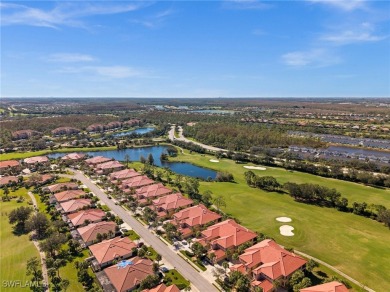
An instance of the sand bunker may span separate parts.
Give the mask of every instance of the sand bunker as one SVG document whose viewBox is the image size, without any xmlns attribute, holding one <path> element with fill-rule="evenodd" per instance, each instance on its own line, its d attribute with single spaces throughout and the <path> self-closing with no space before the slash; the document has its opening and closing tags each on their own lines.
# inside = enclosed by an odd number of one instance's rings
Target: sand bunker
<svg viewBox="0 0 390 292">
<path fill-rule="evenodd" d="M 288 223 L 286 222 L 291 222 L 292 220 L 291 218 L 287 217 L 278 217 L 275 219 L 279 222 Z"/>
<path fill-rule="evenodd" d="M 294 236 L 294 233 L 292 232 L 294 229 L 295 228 L 289 225 L 283 225 L 279 227 L 280 231 L 280 234 L 284 236 Z"/>
<path fill-rule="evenodd" d="M 218 160 L 212 159 L 208 160 L 211 162 L 218 163 L 220 161 Z"/>
<path fill-rule="evenodd" d="M 242 166 L 247 169 L 260 170 L 266 170 L 266 168 L 265 167 L 253 166 Z"/>
</svg>

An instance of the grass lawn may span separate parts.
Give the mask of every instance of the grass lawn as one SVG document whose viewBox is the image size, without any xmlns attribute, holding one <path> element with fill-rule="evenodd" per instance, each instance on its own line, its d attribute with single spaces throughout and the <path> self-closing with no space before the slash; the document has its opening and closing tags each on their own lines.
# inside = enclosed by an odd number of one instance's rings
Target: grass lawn
<svg viewBox="0 0 390 292">
<path fill-rule="evenodd" d="M 157 256 L 157 252 L 150 246 L 148 246 L 148 251 L 146 253 L 146 257 L 153 261 L 155 261 Z"/>
<path fill-rule="evenodd" d="M 125 233 L 128 235 L 129 239 L 133 240 L 131 241 L 139 240 L 140 238 L 140 237 L 135 231 L 131 230 L 130 230 Z"/>
<path fill-rule="evenodd" d="M 306 253 L 325 261 L 373 289 L 379 291 L 390 291 L 390 266 L 388 262 L 390 235 L 389 229 L 376 221 L 349 213 L 340 212 L 335 209 L 319 207 L 296 202 L 291 197 L 272 192 L 267 192 L 247 186 L 243 175 L 246 170 L 241 164 L 235 164 L 232 160 L 222 159 L 220 163 L 212 163 L 208 161 L 214 156 L 192 154 L 186 151 L 173 160 L 191 162 L 198 165 L 222 171 L 228 171 L 234 175 L 236 183 L 201 182 L 199 191 L 211 190 L 215 196 L 220 194 L 225 199 L 227 207 L 223 210 L 239 219 L 243 225 L 253 230 L 264 233 L 272 237 L 279 243 Z M 281 182 L 301 182 L 316 183 L 335 188 L 351 201 L 363 201 L 380 204 L 390 207 L 390 191 L 373 188 L 358 184 L 336 180 L 323 178 L 299 172 L 290 172 L 280 168 L 267 168 L 267 171 L 254 171 L 258 174 L 275 176 Z M 279 227 L 284 223 L 279 223 L 274 219 L 280 216 L 288 216 L 293 220 L 290 224 L 295 228 L 293 237 L 285 237 L 279 234 Z"/>
<path fill-rule="evenodd" d="M 175 284 L 180 290 L 184 289 L 189 286 L 190 286 L 190 282 L 185 279 L 177 270 L 173 269 L 171 270 L 169 270 L 164 276 L 164 282 L 169 282 L 170 284 L 168 285 Z"/>
<path fill-rule="evenodd" d="M 8 202 L 0 202 L 1 217 L 0 218 L 0 279 L 8 281 L 13 280 L 19 280 L 23 283 L 30 280 L 31 276 L 26 276 L 26 264 L 28 259 L 35 256 L 39 258 L 39 254 L 37 250 L 29 239 L 27 235 L 23 235 L 17 236 L 13 234 L 12 226 L 8 222 L 8 214 L 14 209 L 20 206 L 28 206 L 28 202 L 31 202 L 26 189 L 22 188 L 13 193 L 11 191 L 10 195 L 15 195 L 19 196 L 22 195 L 25 199 L 25 201 L 21 203 L 17 203 L 15 199 Z M 13 287 L 11 291 L 26 291 L 26 288 L 17 287 Z M 2 195 L 4 191 L 0 190 L 0 194 Z"/>
</svg>

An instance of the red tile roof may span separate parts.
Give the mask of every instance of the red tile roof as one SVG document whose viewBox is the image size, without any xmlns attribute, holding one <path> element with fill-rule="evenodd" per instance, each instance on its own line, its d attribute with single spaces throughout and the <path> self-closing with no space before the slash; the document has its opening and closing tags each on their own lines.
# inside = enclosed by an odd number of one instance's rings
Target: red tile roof
<svg viewBox="0 0 390 292">
<path fill-rule="evenodd" d="M 54 194 L 55 199 L 59 202 L 62 202 L 75 199 L 80 197 L 81 196 L 86 194 L 84 191 L 80 190 L 68 190 L 64 191 Z"/>
<path fill-rule="evenodd" d="M 147 276 L 154 274 L 153 269 L 153 262 L 148 259 L 143 259 L 136 257 L 127 261 L 129 264 L 123 267 L 119 264 L 104 269 L 104 271 L 107 276 L 112 284 L 118 292 L 126 291 L 131 289 L 135 287 L 141 283 Z"/>
<path fill-rule="evenodd" d="M 99 164 L 97 164 L 95 168 L 98 169 L 109 169 L 120 168 L 124 168 L 124 165 L 119 162 L 115 160 L 111 161 L 110 161 Z"/>
<path fill-rule="evenodd" d="M 252 287 L 253 286 L 257 286 L 262 288 L 263 290 L 263 292 L 268 292 L 273 291 L 273 284 L 269 280 L 265 279 L 261 281 L 257 281 L 257 280 L 251 282 Z"/>
<path fill-rule="evenodd" d="M 86 226 L 78 228 L 77 230 L 84 242 L 88 242 L 93 241 L 97 239 L 97 234 L 108 234 L 110 230 L 111 231 L 115 234 L 116 224 L 115 222 L 109 221 L 104 221 L 96 223 L 92 223 Z"/>
<path fill-rule="evenodd" d="M 147 289 L 142 291 L 143 292 L 178 292 L 180 291 L 178 287 L 177 286 L 173 284 L 173 285 L 167 287 L 163 282 L 162 284 L 158 285 L 158 286 L 151 289 Z"/>
<path fill-rule="evenodd" d="M 0 161 L 0 169 L 3 168 L 15 167 L 20 166 L 19 162 L 15 160 L 9 160 L 5 161 Z"/>
<path fill-rule="evenodd" d="M 105 212 L 100 209 L 89 209 L 87 210 L 82 210 L 76 213 L 69 214 L 68 217 L 74 226 L 78 226 L 84 224 L 86 220 L 88 220 L 92 223 L 102 220 L 105 215 Z"/>
<path fill-rule="evenodd" d="M 146 176 L 138 176 L 136 177 L 130 178 L 123 181 L 122 182 L 122 188 L 126 189 L 127 188 L 138 188 L 147 185 L 153 184 L 155 181 L 151 179 Z"/>
<path fill-rule="evenodd" d="M 69 154 L 68 154 L 62 157 L 61 160 L 79 160 L 84 158 L 85 156 L 85 154 L 79 153 L 71 153 Z"/>
<path fill-rule="evenodd" d="M 306 288 L 300 290 L 300 292 L 347 292 L 349 291 L 347 287 L 343 284 L 339 282 L 335 281 L 327 283 L 326 283 L 315 286 L 310 287 Z"/>
<path fill-rule="evenodd" d="M 240 255 L 240 261 L 249 268 L 259 266 L 252 271 L 256 275 L 263 274 L 272 279 L 275 280 L 282 276 L 287 277 L 306 264 L 306 260 L 284 249 L 275 242 L 273 240 L 267 239 L 245 250 L 244 254 Z"/>
<path fill-rule="evenodd" d="M 168 211 L 187 206 L 191 205 L 193 202 L 193 200 L 186 198 L 180 193 L 174 193 L 176 194 L 172 194 L 162 197 L 156 199 L 152 202 L 155 209 L 161 209 L 165 211 Z"/>
<path fill-rule="evenodd" d="M 232 247 L 236 247 L 253 239 L 257 237 L 256 233 L 236 223 L 233 219 L 229 219 L 209 227 L 202 232 L 202 237 L 207 241 L 211 242 L 211 244 L 217 244 L 226 249 Z"/>
<path fill-rule="evenodd" d="M 9 184 L 11 182 L 18 182 L 18 178 L 15 176 L 5 176 L 0 178 L 0 186 Z"/>
<path fill-rule="evenodd" d="M 112 239 L 106 240 L 96 244 L 89 246 L 91 252 L 99 264 L 103 264 L 112 260 L 121 258 L 125 256 L 129 256 L 133 253 L 132 249 L 137 247 L 137 245 L 127 237 L 121 238 L 122 237 L 117 237 Z"/>
<path fill-rule="evenodd" d="M 54 193 L 62 191 L 68 189 L 66 190 L 73 189 L 78 189 L 78 185 L 75 183 L 70 182 L 68 183 L 60 183 L 52 185 L 46 187 L 50 192 Z"/>
<path fill-rule="evenodd" d="M 158 196 L 166 195 L 173 192 L 172 191 L 171 189 L 167 188 L 161 183 L 156 183 L 158 184 L 154 184 L 142 187 L 136 190 L 135 195 L 138 199 L 147 198 L 145 199 L 151 198 L 160 197 Z"/>
<path fill-rule="evenodd" d="M 110 158 L 105 157 L 101 156 L 95 156 L 97 157 L 93 157 L 85 160 L 85 162 L 89 165 L 93 164 L 93 165 L 102 163 L 113 160 Z"/>
<path fill-rule="evenodd" d="M 37 157 L 32 157 L 26 158 L 22 161 L 27 164 L 44 163 L 49 162 L 49 161 L 48 157 L 44 156 L 35 156 Z"/>
<path fill-rule="evenodd" d="M 195 227 L 194 226 L 206 224 L 220 219 L 221 217 L 220 215 L 207 209 L 204 205 L 200 204 L 195 206 L 184 209 L 178 212 L 173 215 L 176 222 L 181 224 L 185 224 L 191 227 Z"/>
<path fill-rule="evenodd" d="M 142 175 L 141 174 L 137 172 L 133 169 L 125 169 L 123 170 L 117 171 L 112 173 L 109 175 L 111 180 L 121 180 L 138 176 Z"/>
<path fill-rule="evenodd" d="M 61 203 L 60 204 L 61 208 L 67 213 L 69 212 L 73 212 L 83 208 L 91 205 L 92 203 L 93 202 L 89 199 L 75 199 L 77 200 L 72 200 Z"/>
</svg>

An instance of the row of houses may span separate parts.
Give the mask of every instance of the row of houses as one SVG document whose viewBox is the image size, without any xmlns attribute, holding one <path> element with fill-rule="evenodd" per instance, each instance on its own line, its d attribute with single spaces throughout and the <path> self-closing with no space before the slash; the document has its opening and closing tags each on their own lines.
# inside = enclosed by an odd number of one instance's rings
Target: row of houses
<svg viewBox="0 0 390 292">
<path fill-rule="evenodd" d="M 105 291 L 131 291 L 139 287 L 140 283 L 148 276 L 155 275 L 156 272 L 153 266 L 153 261 L 135 256 L 138 244 L 122 234 L 119 227 L 115 222 L 106 220 L 106 213 L 100 209 L 96 208 L 95 204 L 88 194 L 79 188 L 78 184 L 73 182 L 67 183 L 60 183 L 44 187 L 43 191 L 51 194 L 50 202 L 56 205 L 56 209 L 61 212 L 63 220 L 68 223 L 71 229 L 71 234 L 74 239 L 80 242 L 81 246 L 88 248 L 90 255 L 87 259 Z M 168 286 L 161 284 L 156 287 L 148 291 L 177 292 L 180 290 L 174 285 Z"/>
<path fill-rule="evenodd" d="M 140 120 L 136 119 L 132 119 L 124 122 L 116 121 L 111 122 L 107 124 L 98 124 L 100 123 L 93 124 L 87 127 L 86 130 L 88 132 L 101 132 L 120 128 L 125 127 L 139 126 L 141 122 Z"/>
</svg>

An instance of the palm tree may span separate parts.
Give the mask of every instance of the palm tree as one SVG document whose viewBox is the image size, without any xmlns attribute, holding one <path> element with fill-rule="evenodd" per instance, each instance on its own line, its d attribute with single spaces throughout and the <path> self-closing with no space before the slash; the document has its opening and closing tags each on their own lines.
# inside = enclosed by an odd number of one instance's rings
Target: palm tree
<svg viewBox="0 0 390 292">
<path fill-rule="evenodd" d="M 218 197 L 214 199 L 214 203 L 217 208 L 219 212 L 221 212 L 220 208 L 222 207 L 226 207 L 226 203 L 223 197 L 222 196 L 218 196 Z"/>
<path fill-rule="evenodd" d="M 226 261 L 225 260 L 222 264 L 222 268 L 223 267 L 225 271 L 225 276 L 227 273 L 227 268 L 229 268 L 229 263 Z"/>
<path fill-rule="evenodd" d="M 125 158 L 126 166 L 128 169 L 128 165 L 130 161 L 130 157 L 129 154 L 125 154 L 124 158 Z"/>
</svg>

